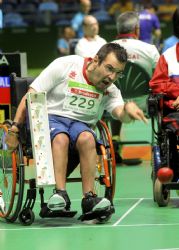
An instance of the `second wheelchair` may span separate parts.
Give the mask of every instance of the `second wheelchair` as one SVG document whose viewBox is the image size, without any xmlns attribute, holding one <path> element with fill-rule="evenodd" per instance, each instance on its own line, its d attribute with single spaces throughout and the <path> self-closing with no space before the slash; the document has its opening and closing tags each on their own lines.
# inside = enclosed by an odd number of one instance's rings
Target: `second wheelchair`
<svg viewBox="0 0 179 250">
<path fill-rule="evenodd" d="M 152 128 L 154 137 L 154 141 L 152 149 L 152 172 L 153 190 L 153 194 L 154 200 L 160 207 L 167 206 L 170 200 L 170 190 L 179 190 L 179 123 L 179 119 L 178 112 L 173 112 L 169 113 L 165 111 L 164 107 L 164 103 L 165 95 L 161 93 L 162 94 L 150 94 L 148 101 L 148 113 L 151 118 L 152 122 Z"/>
</svg>

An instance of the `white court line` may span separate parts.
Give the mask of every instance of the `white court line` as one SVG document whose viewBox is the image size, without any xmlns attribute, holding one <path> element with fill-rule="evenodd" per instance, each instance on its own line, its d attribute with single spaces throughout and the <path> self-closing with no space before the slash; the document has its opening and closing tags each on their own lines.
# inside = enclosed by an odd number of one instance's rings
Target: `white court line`
<svg viewBox="0 0 179 250">
<path fill-rule="evenodd" d="M 142 198 L 140 197 L 134 197 L 136 198 L 128 197 L 118 197 L 113 199 L 114 201 L 121 200 L 138 200 Z M 72 203 L 73 202 L 81 202 L 81 199 L 70 199 Z M 143 198 L 141 199 L 148 200 L 153 200 L 153 198 Z M 42 202 L 40 200 L 36 200 L 35 203 L 37 202 L 38 203 Z M 171 198 L 172 200 L 172 197 Z"/>
<path fill-rule="evenodd" d="M 131 211 L 139 204 L 144 200 L 144 198 L 140 198 L 131 208 L 127 210 L 127 211 L 118 221 L 113 224 L 113 226 L 117 226 Z"/>
<path fill-rule="evenodd" d="M 43 228 L 41 227 L 25 227 L 20 225 L 20 227 L 18 228 L 0 228 L 0 231 L 16 231 L 33 230 L 49 230 L 70 229 L 70 230 L 75 229 L 82 229 L 93 228 L 97 229 L 106 228 L 111 228 L 128 227 L 140 227 L 157 226 L 179 226 L 179 223 L 175 223 L 177 224 L 140 224 L 122 225 L 116 225 L 115 227 L 112 225 L 106 225 L 108 224 L 100 225 L 80 225 L 80 224 L 77 226 L 60 226 L 48 227 L 48 226 Z M 162 250 L 160 249 L 152 249 L 155 250 Z M 165 249 L 163 250 L 167 250 L 169 249 Z M 172 249 L 173 250 L 176 248 Z"/>
<path fill-rule="evenodd" d="M 163 248 L 161 249 L 151 249 L 154 250 L 179 250 L 179 248 Z"/>
<path fill-rule="evenodd" d="M 157 224 L 133 224 L 123 225 L 119 224 L 136 206 L 144 200 L 153 199 L 151 198 L 116 198 L 113 200 L 119 200 L 117 199 L 124 200 L 137 200 L 135 199 L 139 200 L 125 213 L 115 224 L 111 225 L 106 224 L 102 225 L 83 225 L 85 224 L 74 226 L 59 226 L 49 227 L 47 226 L 46 228 L 38 227 L 23 227 L 23 226 L 19 228 L 0 228 L 0 231 L 9 231 L 34 230 L 44 230 L 55 229 L 53 230 L 60 229 L 72 229 L 91 228 L 102 228 L 127 227 L 144 227 L 163 226 L 179 226 L 179 223 Z M 155 250 L 179 250 L 179 248 L 172 248 L 170 249 L 152 249 Z M 81 199 L 73 199 L 70 201 L 81 201 Z"/>
<path fill-rule="evenodd" d="M 118 197 L 113 199 L 114 201 L 121 200 L 137 200 L 141 199 L 141 197 Z M 72 203 L 73 202 L 79 202 L 82 200 L 80 199 L 70 199 Z M 153 200 L 153 197 L 150 198 L 150 197 L 146 198 L 143 198 L 145 200 Z M 170 197 L 170 199 L 175 199 L 179 198 L 179 197 Z M 40 203 L 41 201 L 37 199 L 35 202 Z"/>
</svg>

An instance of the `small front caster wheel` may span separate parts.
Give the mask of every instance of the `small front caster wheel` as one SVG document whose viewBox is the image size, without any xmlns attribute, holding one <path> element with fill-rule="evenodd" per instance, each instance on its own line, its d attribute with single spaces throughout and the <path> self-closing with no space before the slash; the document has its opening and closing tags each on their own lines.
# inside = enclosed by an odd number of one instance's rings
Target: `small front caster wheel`
<svg viewBox="0 0 179 250">
<path fill-rule="evenodd" d="M 35 218 L 34 212 L 29 208 L 25 208 L 27 209 L 23 209 L 19 214 L 19 217 L 18 217 L 21 224 L 26 226 L 30 225 L 34 222 Z"/>
<path fill-rule="evenodd" d="M 167 189 L 165 185 L 160 182 L 158 178 L 155 180 L 154 189 L 154 198 L 157 203 L 159 207 L 166 207 L 168 205 L 170 198 L 170 190 Z"/>
</svg>

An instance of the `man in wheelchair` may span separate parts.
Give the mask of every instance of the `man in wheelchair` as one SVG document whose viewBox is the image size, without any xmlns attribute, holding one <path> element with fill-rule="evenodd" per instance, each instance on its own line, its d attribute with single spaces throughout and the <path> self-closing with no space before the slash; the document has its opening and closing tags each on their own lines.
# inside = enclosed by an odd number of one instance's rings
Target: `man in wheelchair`
<svg viewBox="0 0 179 250">
<path fill-rule="evenodd" d="M 82 188 L 83 196 L 81 204 L 83 214 L 99 211 L 103 212 L 111 206 L 110 202 L 107 198 L 99 197 L 94 193 L 94 183 L 96 167 L 96 144 L 97 142 L 95 133 L 92 129 L 100 118 L 106 109 L 112 116 L 124 122 L 129 122 L 134 119 L 140 120 L 146 122 L 147 121 L 143 113 L 134 102 L 124 103 L 119 90 L 113 83 L 123 71 L 127 60 L 127 54 L 124 48 L 117 44 L 113 43 L 108 43 L 100 49 L 94 58 L 84 58 L 74 55 L 59 58 L 53 61 L 30 85 L 29 92 L 47 92 L 47 103 L 49 118 L 50 131 L 56 187 L 54 193 L 50 198 L 47 205 L 50 210 L 55 211 L 64 209 L 69 210 L 71 203 L 66 190 L 66 180 L 68 160 L 75 150 L 78 152 L 80 163 L 80 170 L 82 178 Z M 26 114 L 26 96 L 24 96 L 19 105 L 11 128 L 10 128 L 6 138 L 6 143 L 10 149 L 15 149 L 18 144 L 18 134 L 22 124 L 24 123 Z"/>
<path fill-rule="evenodd" d="M 158 133 L 156 133 L 160 147 L 161 153 L 161 166 L 167 165 L 172 169 L 174 173 L 173 182 L 177 182 L 179 178 L 179 167 L 178 148 L 179 142 L 178 138 L 179 134 L 179 78 L 179 43 L 178 43 L 167 50 L 161 55 L 155 70 L 152 78 L 149 83 L 153 94 L 152 100 L 150 99 L 153 103 L 149 111 L 153 113 L 153 108 L 155 105 L 156 110 L 154 115 L 158 116 Z M 173 32 L 176 37 L 179 38 L 179 8 L 177 8 L 173 15 Z M 161 202 L 158 204 L 163 205 L 166 203 L 161 204 Z M 168 146 L 168 152 L 166 151 Z M 162 130 L 164 132 L 162 135 Z"/>
</svg>

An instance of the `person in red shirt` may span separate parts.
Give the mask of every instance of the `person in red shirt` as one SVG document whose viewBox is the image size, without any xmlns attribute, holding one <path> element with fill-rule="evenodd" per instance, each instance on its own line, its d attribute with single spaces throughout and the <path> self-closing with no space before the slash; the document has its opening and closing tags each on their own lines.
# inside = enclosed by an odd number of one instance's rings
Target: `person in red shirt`
<svg viewBox="0 0 179 250">
<path fill-rule="evenodd" d="M 153 75 L 152 78 L 149 83 L 150 87 L 151 88 L 153 93 L 163 93 L 164 95 L 164 105 L 165 113 L 179 111 L 179 42 L 167 50 L 161 55 L 157 64 Z M 179 37 L 179 8 L 177 8 L 173 16 L 173 33 L 178 39 Z"/>
<path fill-rule="evenodd" d="M 161 154 L 170 155 L 166 163 L 164 157 L 160 158 L 163 159 L 162 165 L 164 163 L 168 165 L 174 172 L 174 176 L 171 182 L 177 182 L 179 178 L 179 169 L 178 140 L 177 136 L 179 131 L 179 74 L 179 42 L 173 46 L 169 48 L 161 55 L 157 65 L 154 72 L 153 76 L 149 83 L 151 89 L 154 94 L 162 93 L 164 94 L 163 101 L 163 107 L 161 107 L 163 114 L 161 118 L 161 125 L 158 131 L 159 131 L 158 144 L 164 146 L 161 146 L 161 151 L 164 150 Z M 179 39 L 179 8 L 177 8 L 173 16 L 173 34 Z M 167 131 L 167 133 L 162 133 L 162 137 L 160 131 Z M 166 143 L 168 145 L 165 147 Z M 159 115 L 160 118 L 160 112 Z"/>
</svg>

